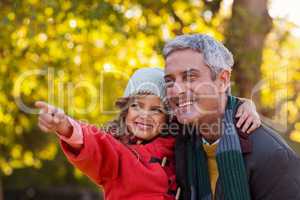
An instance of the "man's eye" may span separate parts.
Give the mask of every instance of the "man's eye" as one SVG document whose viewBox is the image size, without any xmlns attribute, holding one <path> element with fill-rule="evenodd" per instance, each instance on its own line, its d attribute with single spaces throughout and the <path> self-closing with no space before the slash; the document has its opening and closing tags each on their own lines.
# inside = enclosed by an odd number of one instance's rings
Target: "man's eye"
<svg viewBox="0 0 300 200">
<path fill-rule="evenodd" d="M 198 77 L 195 75 L 188 75 L 186 78 L 187 81 L 195 81 Z"/>
</svg>

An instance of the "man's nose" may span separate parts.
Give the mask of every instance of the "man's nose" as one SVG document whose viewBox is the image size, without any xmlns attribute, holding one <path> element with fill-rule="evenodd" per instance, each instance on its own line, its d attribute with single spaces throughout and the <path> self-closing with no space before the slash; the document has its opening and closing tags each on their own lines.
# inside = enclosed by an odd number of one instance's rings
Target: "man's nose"
<svg viewBox="0 0 300 200">
<path fill-rule="evenodd" d="M 177 96 L 182 94 L 186 93 L 187 89 L 187 87 L 186 83 L 185 83 L 182 81 L 176 81 L 173 86 L 172 91 L 173 95 Z"/>
</svg>

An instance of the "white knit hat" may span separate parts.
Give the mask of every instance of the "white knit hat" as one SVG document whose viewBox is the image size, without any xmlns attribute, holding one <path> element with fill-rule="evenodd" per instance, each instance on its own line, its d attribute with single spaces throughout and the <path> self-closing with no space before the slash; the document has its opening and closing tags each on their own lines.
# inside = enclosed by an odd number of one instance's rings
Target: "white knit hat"
<svg viewBox="0 0 300 200">
<path fill-rule="evenodd" d="M 165 100 L 166 95 L 166 91 L 164 77 L 164 72 L 162 69 L 158 68 L 143 68 L 136 70 L 129 80 L 123 96 L 124 97 L 128 97 L 141 93 L 148 92 L 157 96 L 161 98 L 161 100 Z"/>
</svg>

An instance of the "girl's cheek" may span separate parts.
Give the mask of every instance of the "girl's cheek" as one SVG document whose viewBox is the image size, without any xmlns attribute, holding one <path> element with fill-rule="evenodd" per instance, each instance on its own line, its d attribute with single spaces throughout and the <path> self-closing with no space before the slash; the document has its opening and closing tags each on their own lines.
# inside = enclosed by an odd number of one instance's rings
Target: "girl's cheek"
<svg viewBox="0 0 300 200">
<path fill-rule="evenodd" d="M 156 126 L 156 130 L 158 133 L 158 134 L 162 131 L 165 126 L 166 126 L 164 121 L 159 121 L 161 122 L 158 122 Z"/>
<path fill-rule="evenodd" d="M 129 108 L 126 118 L 126 120 L 127 118 L 129 122 L 130 121 L 134 118 L 136 117 L 134 116 L 138 116 L 139 112 L 136 110 L 132 108 Z"/>
</svg>

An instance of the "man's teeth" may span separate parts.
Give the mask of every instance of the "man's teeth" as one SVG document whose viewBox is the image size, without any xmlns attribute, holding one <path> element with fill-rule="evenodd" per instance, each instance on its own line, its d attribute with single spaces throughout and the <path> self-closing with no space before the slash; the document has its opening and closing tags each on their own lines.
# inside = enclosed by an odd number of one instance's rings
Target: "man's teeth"
<svg viewBox="0 0 300 200">
<path fill-rule="evenodd" d="M 179 107 L 184 107 L 190 105 L 194 104 L 193 103 L 192 101 L 188 101 L 188 102 L 181 103 L 180 102 Z"/>
</svg>

